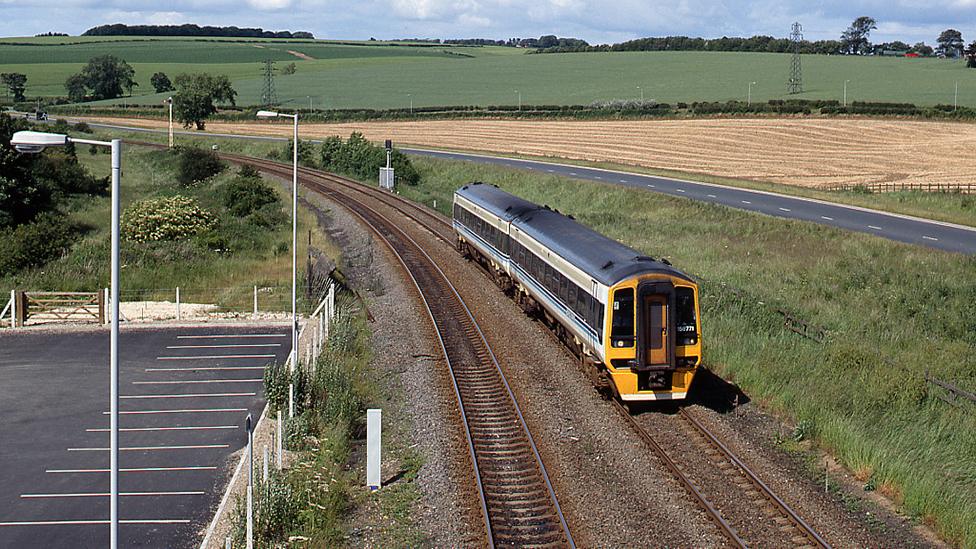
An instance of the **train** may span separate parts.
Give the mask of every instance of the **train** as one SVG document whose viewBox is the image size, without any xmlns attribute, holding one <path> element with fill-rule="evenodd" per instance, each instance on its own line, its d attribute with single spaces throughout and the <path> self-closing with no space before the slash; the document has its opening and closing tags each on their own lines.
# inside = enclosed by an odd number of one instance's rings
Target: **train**
<svg viewBox="0 0 976 549">
<path fill-rule="evenodd" d="M 656 260 L 599 233 L 554 209 L 519 198 L 490 184 L 475 182 L 461 187 L 454 193 L 453 224 L 458 252 L 480 263 L 494 280 L 528 313 L 541 319 L 582 360 L 592 364 L 607 378 L 614 396 L 624 402 L 679 401 L 686 398 L 703 356 L 698 283 L 664 259 Z"/>
</svg>

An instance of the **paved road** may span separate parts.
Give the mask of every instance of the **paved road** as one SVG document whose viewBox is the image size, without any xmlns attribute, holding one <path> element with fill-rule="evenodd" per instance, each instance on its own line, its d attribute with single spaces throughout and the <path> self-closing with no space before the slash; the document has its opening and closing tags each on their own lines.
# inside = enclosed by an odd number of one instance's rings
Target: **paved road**
<svg viewBox="0 0 976 549">
<path fill-rule="evenodd" d="M 290 341 L 286 326 L 211 326 L 200 328 L 124 329 L 120 337 L 120 546 L 127 547 L 191 548 L 199 544 L 199 532 L 209 524 L 236 461 L 230 456 L 247 443 L 243 423 L 248 412 L 258 418 L 264 405 L 261 379 L 264 364 L 287 357 Z M 108 334 L 107 329 L 68 332 L 33 331 L 0 334 L 0 516 L 0 547 L 99 548 L 108 546 L 109 487 Z"/>
<path fill-rule="evenodd" d="M 959 253 L 976 254 L 976 228 L 804 198 L 780 194 L 625 172 L 538 161 L 424 149 L 401 149 L 404 153 L 454 160 L 460 160 L 525 169 L 586 180 L 624 185 L 656 192 L 789 219 L 801 220 L 874 235 L 898 241 Z M 269 141 L 287 141 L 287 138 L 222 134 L 207 134 L 213 136 Z M 90 125 L 100 127 L 162 133 L 162 130 L 95 124 Z M 191 132 L 179 132 L 188 135 L 195 135 Z"/>
</svg>

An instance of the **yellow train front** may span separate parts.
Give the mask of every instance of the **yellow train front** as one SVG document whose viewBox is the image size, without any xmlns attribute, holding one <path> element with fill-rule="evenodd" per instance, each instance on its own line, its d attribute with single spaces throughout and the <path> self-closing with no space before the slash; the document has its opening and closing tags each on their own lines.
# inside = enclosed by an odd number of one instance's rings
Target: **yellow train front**
<svg viewBox="0 0 976 549">
<path fill-rule="evenodd" d="M 698 287 L 694 280 L 665 261 L 657 261 L 600 234 L 551 209 L 527 201 L 487 184 L 470 184 L 455 192 L 454 220 L 458 249 L 480 261 L 526 311 L 537 313 L 575 353 L 606 370 L 616 394 L 623 401 L 681 400 L 687 395 L 702 355 Z"/>
</svg>

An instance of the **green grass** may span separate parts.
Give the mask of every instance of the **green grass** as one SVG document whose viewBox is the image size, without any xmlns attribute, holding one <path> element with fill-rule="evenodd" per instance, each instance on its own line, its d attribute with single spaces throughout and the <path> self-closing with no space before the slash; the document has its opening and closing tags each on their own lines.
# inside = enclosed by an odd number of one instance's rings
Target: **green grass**
<svg viewBox="0 0 976 549">
<path fill-rule="evenodd" d="M 854 471 L 866 474 L 879 489 L 895 498 L 918 520 L 932 521 L 950 541 L 976 548 L 976 408 L 953 408 L 930 394 L 923 380 L 924 372 L 971 389 L 976 388 L 976 288 L 973 284 L 976 259 L 807 223 L 786 221 L 672 197 L 514 170 L 438 160 L 417 160 L 424 179 L 419 187 L 398 189 L 402 195 L 429 204 L 436 198 L 438 209 L 448 214 L 453 190 L 474 179 L 492 183 L 528 199 L 553 206 L 601 232 L 704 278 L 702 297 L 705 364 L 740 385 L 753 400 L 806 426 L 804 431 Z M 828 327 L 830 337 L 821 345 L 788 331 L 774 307 L 787 307 L 803 319 Z M 747 298 L 739 298 L 721 286 L 721 282 L 743 289 Z"/>
<path fill-rule="evenodd" d="M 753 100 L 784 99 L 791 56 L 784 54 L 712 52 L 632 52 L 530 55 L 521 49 L 498 47 L 414 47 L 314 41 L 297 41 L 123 37 L 50 38 L 0 40 L 0 72 L 22 72 L 28 75 L 28 96 L 64 95 L 63 81 L 93 55 L 113 52 L 134 66 L 139 86 L 128 102 L 156 103 L 162 98 L 152 93 L 148 78 L 159 69 L 172 76 L 181 72 L 205 72 L 228 75 L 240 93 L 240 104 L 253 104 L 260 99 L 262 82 L 260 61 L 267 58 L 298 64 L 298 74 L 276 78 L 276 89 L 284 105 L 307 106 L 310 94 L 314 108 L 400 108 L 408 106 L 410 93 L 416 106 L 515 104 L 520 89 L 524 104 L 585 104 L 599 100 L 638 98 L 640 85 L 646 98 L 670 103 L 746 99 L 748 82 L 755 82 Z M 952 103 L 955 81 L 959 82 L 959 105 L 976 106 L 976 71 L 967 70 L 962 62 L 947 60 L 803 55 L 805 93 L 790 97 L 842 100 L 844 82 L 849 79 L 848 100 L 912 102 L 921 105 Z M 300 51 L 317 59 L 300 61 L 286 50 Z M 8 42 L 28 42 L 32 45 L 14 45 Z"/>
</svg>

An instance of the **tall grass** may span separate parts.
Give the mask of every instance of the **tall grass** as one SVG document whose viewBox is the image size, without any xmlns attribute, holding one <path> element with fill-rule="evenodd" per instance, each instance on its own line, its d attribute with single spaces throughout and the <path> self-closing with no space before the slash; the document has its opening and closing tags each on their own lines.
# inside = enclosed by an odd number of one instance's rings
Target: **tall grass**
<svg viewBox="0 0 976 549">
<path fill-rule="evenodd" d="M 486 181 L 530 200 L 552 206 L 603 233 L 655 257 L 667 258 L 680 268 L 703 277 L 703 336 L 706 365 L 742 386 L 755 401 L 806 426 L 805 430 L 851 469 L 895 499 L 915 518 L 934 524 L 949 541 L 976 548 L 976 406 L 953 407 L 940 400 L 924 380 L 925 373 L 976 390 L 976 258 L 908 245 L 804 222 L 788 221 L 653 193 L 462 162 L 418 160 L 423 182 L 418 187 L 400 187 L 401 194 L 450 214 L 452 191 L 471 181 Z M 805 320 L 827 327 L 829 335 L 822 345 L 787 330 L 775 307 L 786 307 Z M 745 290 L 741 298 L 723 288 L 723 283 Z"/>
</svg>

